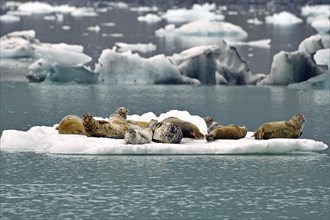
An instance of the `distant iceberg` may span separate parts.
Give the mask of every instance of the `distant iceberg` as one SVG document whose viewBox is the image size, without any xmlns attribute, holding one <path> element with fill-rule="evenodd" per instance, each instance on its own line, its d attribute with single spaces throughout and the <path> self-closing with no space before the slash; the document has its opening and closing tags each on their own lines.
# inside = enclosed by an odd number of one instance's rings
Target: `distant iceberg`
<svg viewBox="0 0 330 220">
<path fill-rule="evenodd" d="M 201 5 L 197 4 L 194 4 L 191 9 L 180 8 L 178 9 L 170 9 L 162 15 L 162 18 L 167 20 L 168 23 L 183 23 L 195 21 L 200 20 L 214 21 L 217 20 L 224 20 L 224 15 L 213 12 L 216 8 L 216 4 L 214 3 L 205 3 Z"/>
<path fill-rule="evenodd" d="M 149 23 L 156 23 L 161 21 L 162 19 L 162 18 L 155 14 L 148 14 L 144 16 L 138 16 L 137 19 L 139 21 L 141 21 Z"/>
<path fill-rule="evenodd" d="M 19 22 L 21 20 L 20 17 L 13 15 L 8 14 L 4 15 L 1 15 L 0 18 L 0 22 L 7 23 L 12 23 Z"/>
<path fill-rule="evenodd" d="M 166 144 L 153 142 L 149 144 L 139 145 L 126 145 L 122 139 L 99 138 L 77 135 L 62 135 L 57 132 L 54 127 L 42 126 L 34 126 L 27 131 L 9 130 L 3 131 L 0 141 L 0 150 L 8 152 L 22 152 L 27 151 L 41 153 L 64 154 L 110 154 L 119 155 L 123 154 L 142 155 L 173 155 L 178 154 L 182 155 L 189 154 L 199 155 L 208 154 L 286 154 L 294 152 L 309 152 L 326 150 L 328 146 L 322 142 L 317 141 L 310 139 L 285 139 L 255 140 L 251 137 L 253 133 L 249 131 L 246 137 L 238 140 L 218 140 L 211 142 L 204 140 L 199 140 L 184 138 L 180 144 Z M 206 131 L 206 125 L 204 121 L 200 116 L 192 115 L 185 111 L 172 110 L 155 118 L 160 120 L 174 115 L 179 118 L 194 123 L 204 134 Z M 156 116 L 152 113 L 147 113 L 141 116 L 128 116 L 128 119 L 140 120 L 144 120 L 148 121 Z"/>
<path fill-rule="evenodd" d="M 270 73 L 264 76 L 266 77 L 257 84 L 260 85 L 288 85 L 294 83 L 298 83 L 306 81 L 310 79 L 312 80 L 308 82 L 315 82 L 312 78 L 324 74 L 328 73 L 328 67 L 323 65 L 318 65 L 315 61 L 313 57 L 316 52 L 324 48 L 320 35 L 308 37 L 301 42 L 297 51 L 290 52 L 282 51 L 274 55 Z M 326 77 L 318 77 L 317 81 L 321 80 L 326 79 Z"/>
<path fill-rule="evenodd" d="M 196 21 L 185 24 L 177 28 L 173 25 L 168 25 L 155 31 L 156 36 L 181 36 L 185 37 L 194 36 L 215 36 L 224 39 L 243 39 L 247 37 L 247 32 L 240 27 L 231 23 L 227 22 L 219 22 L 200 20 L 202 21 Z"/>
<path fill-rule="evenodd" d="M 156 45 L 155 45 L 152 43 L 144 44 L 140 43 L 134 44 L 130 44 L 122 42 L 116 42 L 115 44 L 118 48 L 119 49 L 115 49 L 120 52 L 127 51 L 132 51 L 145 52 L 143 53 L 154 51 L 156 50 Z"/>
<path fill-rule="evenodd" d="M 266 16 L 265 19 L 266 23 L 270 23 L 276 25 L 291 25 L 301 23 L 303 22 L 303 20 L 290 13 L 286 11 L 284 11 L 282 12 L 273 14 L 272 16 Z"/>
</svg>

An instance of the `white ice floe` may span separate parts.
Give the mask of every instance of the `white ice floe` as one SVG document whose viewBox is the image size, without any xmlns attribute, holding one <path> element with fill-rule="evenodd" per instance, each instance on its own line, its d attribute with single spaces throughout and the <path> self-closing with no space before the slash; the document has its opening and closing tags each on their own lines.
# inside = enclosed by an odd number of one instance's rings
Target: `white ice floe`
<svg viewBox="0 0 330 220">
<path fill-rule="evenodd" d="M 324 17 L 329 17 L 330 15 L 330 4 L 326 4 L 322 5 L 307 5 L 302 7 L 301 10 L 301 15 L 304 16 L 318 16 L 322 15 Z"/>
<path fill-rule="evenodd" d="M 247 23 L 257 25 L 261 25 L 264 23 L 256 17 L 255 17 L 251 19 L 249 19 L 248 18 Z"/>
<path fill-rule="evenodd" d="M 0 22 L 5 23 L 12 23 L 19 22 L 21 20 L 20 17 L 14 15 L 6 14 L 5 15 L 1 15 L 0 18 Z"/>
<path fill-rule="evenodd" d="M 143 53 L 154 51 L 156 50 L 156 45 L 152 43 L 144 44 L 143 43 L 131 44 L 120 42 L 116 42 L 115 44 L 118 48 L 117 47 L 117 51 L 121 52 L 126 51 L 132 51 L 145 52 Z"/>
<path fill-rule="evenodd" d="M 225 39 L 243 39 L 247 37 L 247 32 L 241 28 L 241 27 L 228 22 L 219 22 L 200 20 L 202 21 L 196 21 L 185 24 L 177 28 L 173 25 L 168 25 L 163 28 L 156 30 L 155 34 L 158 36 L 185 36 L 183 37 L 190 36 L 214 36 L 219 37 Z"/>
<path fill-rule="evenodd" d="M 36 2 L 28 2 L 20 4 L 17 8 L 17 12 L 13 12 L 13 13 L 29 15 L 34 14 L 41 14 L 60 13 L 69 13 L 75 11 L 77 8 L 73 6 L 65 5 L 53 6 L 49 4 L 48 3 L 35 1 Z"/>
<path fill-rule="evenodd" d="M 330 48 L 326 48 L 328 49 L 323 49 L 317 50 L 315 54 L 314 55 L 314 59 L 318 65 L 326 65 L 328 66 L 328 70 L 330 70 Z"/>
<path fill-rule="evenodd" d="M 156 23 L 161 21 L 162 19 L 162 18 L 155 14 L 148 14 L 144 16 L 138 16 L 137 19 L 139 21 L 141 21 L 149 23 Z"/>
<path fill-rule="evenodd" d="M 66 154 L 113 154 L 118 155 L 123 154 L 144 155 L 157 154 L 161 155 L 186 154 L 279 154 L 285 154 L 293 152 L 306 152 L 321 151 L 329 147 L 322 142 L 317 141 L 310 139 L 283 139 L 255 140 L 251 137 L 253 132 L 248 132 L 247 137 L 237 140 L 218 140 L 211 142 L 204 140 L 197 140 L 186 138 L 183 139 L 180 144 L 170 144 L 154 143 L 139 145 L 126 145 L 122 139 L 99 138 L 81 136 L 83 135 L 61 135 L 57 133 L 54 126 L 35 126 L 27 131 L 9 130 L 4 130 L 1 137 L 0 144 L 0 150 L 10 152 L 21 152 L 25 151 L 41 153 Z M 158 119 L 165 118 L 174 115 L 179 118 L 190 121 L 203 130 L 206 126 L 203 119 L 198 116 L 191 115 L 187 112 L 175 111 L 170 111 L 159 116 Z M 148 113 L 141 116 L 147 121 L 156 116 L 152 113 Z M 140 119 L 137 115 L 134 119 Z"/>
<path fill-rule="evenodd" d="M 100 32 L 101 28 L 99 25 L 97 25 L 93 26 L 87 27 L 87 30 L 93 32 Z"/>
<path fill-rule="evenodd" d="M 162 18 L 166 19 L 168 23 L 182 23 L 194 21 L 199 20 L 207 20 L 211 21 L 218 20 L 224 20 L 224 15 L 220 14 L 216 14 L 216 13 L 212 11 L 215 10 L 216 6 L 215 3 L 206 3 L 202 5 L 196 4 L 195 3 L 191 9 L 180 8 L 178 9 L 171 9 L 162 15 Z"/>
<path fill-rule="evenodd" d="M 318 33 L 322 34 L 326 34 L 330 32 L 330 19 L 328 18 L 318 18 L 320 19 L 316 19 L 311 22 L 311 26 L 317 30 L 318 32 Z"/>
<path fill-rule="evenodd" d="M 247 42 L 241 41 L 232 41 L 226 40 L 227 43 L 231 46 L 247 46 L 256 47 L 269 48 L 271 47 L 270 43 L 271 45 L 271 39 L 261 39 L 263 40 L 249 41 L 245 41 Z"/>
<path fill-rule="evenodd" d="M 320 35 L 314 35 L 305 39 L 300 43 L 298 47 L 298 51 L 303 51 L 307 52 L 307 53 L 312 55 L 316 53 L 319 50 L 324 48 L 322 41 L 322 39 Z"/>
<path fill-rule="evenodd" d="M 139 12 L 139 13 L 152 12 L 157 12 L 159 10 L 157 6 L 150 6 L 152 7 L 144 6 L 141 6 L 137 7 L 130 7 L 130 11 Z"/>
<path fill-rule="evenodd" d="M 71 16 L 76 17 L 93 17 L 98 16 L 98 13 L 93 9 L 95 8 L 84 7 L 82 8 L 78 8 L 75 10 L 71 12 Z"/>
<path fill-rule="evenodd" d="M 265 19 L 266 23 L 270 23 L 276 25 L 291 25 L 301 23 L 303 22 L 303 20 L 290 13 L 286 11 L 284 11 L 282 12 L 273 14 L 272 16 L 266 16 Z"/>
</svg>

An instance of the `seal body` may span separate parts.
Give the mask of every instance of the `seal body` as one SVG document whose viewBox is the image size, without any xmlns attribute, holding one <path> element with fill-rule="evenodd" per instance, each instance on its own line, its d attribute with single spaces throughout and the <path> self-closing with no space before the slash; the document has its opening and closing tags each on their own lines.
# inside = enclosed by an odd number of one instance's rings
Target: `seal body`
<svg viewBox="0 0 330 220">
<path fill-rule="evenodd" d="M 108 117 L 110 118 L 114 116 L 117 116 L 122 118 L 126 120 L 127 120 L 127 116 L 129 111 L 126 107 L 118 107 L 113 114 L 112 114 Z"/>
<path fill-rule="evenodd" d="M 82 119 L 79 116 L 75 115 L 67 115 L 61 120 L 57 128 L 56 127 L 56 131 L 57 129 L 59 134 L 71 134 L 86 135 Z"/>
<path fill-rule="evenodd" d="M 212 117 L 208 116 L 207 116 L 203 118 L 207 126 L 207 132 L 210 133 L 213 129 L 223 127 L 223 125 L 222 125 L 218 122 L 214 121 L 214 119 Z"/>
<path fill-rule="evenodd" d="M 150 124 L 147 128 L 129 128 L 127 132 L 125 134 L 124 140 L 125 144 L 144 144 L 151 143 L 153 135 L 153 131 L 152 127 L 157 123 L 157 120 L 152 120 L 151 119 Z"/>
<path fill-rule="evenodd" d="M 113 128 L 108 121 L 102 120 L 95 120 L 91 115 L 87 114 L 86 113 L 83 117 L 83 122 L 84 128 L 86 132 L 87 136 L 92 137 L 102 137 L 113 138 L 117 138 L 118 134 L 116 132 Z"/>
<path fill-rule="evenodd" d="M 132 126 L 139 126 L 141 128 L 147 128 L 149 126 L 149 122 L 145 121 L 139 121 L 131 120 L 127 120 L 128 123 Z"/>
<path fill-rule="evenodd" d="M 152 129 L 154 130 L 153 139 L 155 142 L 168 143 L 180 143 L 183 137 L 183 134 L 181 129 L 178 124 L 167 122 L 163 122 L 161 123 L 157 123 L 157 125 Z"/>
<path fill-rule="evenodd" d="M 213 141 L 217 139 L 238 139 L 243 138 L 245 137 L 247 133 L 247 129 L 244 127 L 242 127 L 234 125 L 227 125 L 229 126 L 224 126 L 217 128 L 213 129 L 210 133 L 206 135 L 206 140 L 209 141 Z"/>
<path fill-rule="evenodd" d="M 204 138 L 204 134 L 201 133 L 198 127 L 191 123 L 180 119 L 175 117 L 170 117 L 165 119 L 161 122 L 159 123 L 168 122 L 173 123 L 179 126 L 182 132 L 183 136 L 184 137 L 198 139 L 202 139 Z"/>
<path fill-rule="evenodd" d="M 253 137 L 256 139 L 261 139 L 280 138 L 298 138 L 302 135 L 302 131 L 305 123 L 306 122 L 305 117 L 301 114 L 296 114 L 288 121 L 278 121 L 265 123 L 260 126 L 254 133 Z"/>
</svg>

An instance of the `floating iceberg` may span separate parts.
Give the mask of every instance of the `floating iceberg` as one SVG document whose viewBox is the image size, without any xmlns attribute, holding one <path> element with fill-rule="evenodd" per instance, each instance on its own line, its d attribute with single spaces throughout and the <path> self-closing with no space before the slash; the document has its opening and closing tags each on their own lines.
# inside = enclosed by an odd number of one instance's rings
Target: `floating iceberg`
<svg viewBox="0 0 330 220">
<path fill-rule="evenodd" d="M 330 15 L 330 5 L 306 5 L 301 8 L 301 15 L 304 16 L 316 16 L 329 17 Z"/>
<path fill-rule="evenodd" d="M 217 14 L 211 11 L 215 10 L 216 6 L 215 3 L 209 4 L 211 3 L 206 3 L 202 5 L 196 4 L 195 3 L 191 9 L 171 9 L 162 15 L 162 18 L 166 19 L 168 23 L 182 23 L 200 20 L 206 20 L 210 21 L 219 20 L 224 20 L 224 15 L 220 14 Z"/>
<path fill-rule="evenodd" d="M 116 51 L 108 49 L 104 49 L 102 53 L 98 60 L 98 62 L 95 67 L 95 71 L 99 76 L 99 81 L 109 83 L 134 84 L 199 84 L 198 80 L 195 80 L 181 75 L 177 69 L 169 61 L 164 55 L 157 55 L 148 59 L 140 57 L 138 54 L 132 54 L 130 51 L 122 53 L 117 53 Z"/>
<path fill-rule="evenodd" d="M 156 23 L 161 21 L 162 19 L 162 18 L 155 14 L 148 14 L 144 16 L 140 16 L 136 19 L 139 21 L 141 21 L 149 23 Z"/>
<path fill-rule="evenodd" d="M 119 48 L 117 49 L 119 52 L 128 51 L 137 51 L 147 53 L 145 52 L 155 51 L 157 46 L 151 43 L 145 44 L 140 43 L 134 44 L 129 44 L 121 42 L 118 42 L 114 44 Z"/>
<path fill-rule="evenodd" d="M 297 51 L 289 52 L 282 51 L 274 55 L 270 73 L 269 75 L 265 76 L 266 77 L 257 84 L 260 85 L 287 85 L 293 83 L 299 83 L 305 81 L 322 74 L 327 73 L 328 69 L 327 67 L 317 64 L 314 59 L 313 56 L 317 51 L 324 48 L 322 42 L 321 37 L 318 35 L 307 38 L 301 42 Z M 321 79 L 327 79 L 323 77 L 319 77 L 317 81 Z M 310 82 L 314 82 L 312 79 Z"/>
<path fill-rule="evenodd" d="M 315 19 L 315 20 L 311 22 L 311 26 L 317 30 L 319 34 L 325 34 L 330 33 L 330 19 L 328 18 L 321 18 L 319 19 Z"/>
<path fill-rule="evenodd" d="M 0 21 L 4 23 L 10 23 L 19 22 L 21 20 L 20 17 L 13 15 L 8 14 L 4 15 L 1 15 L 0 17 Z"/>
<path fill-rule="evenodd" d="M 220 37 L 224 39 L 243 39 L 247 37 L 247 32 L 240 27 L 231 23 L 227 22 L 218 22 L 206 21 L 196 21 L 185 24 L 177 28 L 173 25 L 168 25 L 155 31 L 156 36 L 181 36 L 185 37 L 192 36 L 215 36 Z"/>
<path fill-rule="evenodd" d="M 246 137 L 238 140 L 218 140 L 211 142 L 204 140 L 197 140 L 184 138 L 180 144 L 172 144 L 154 143 L 139 145 L 128 145 L 124 144 L 124 140 L 119 139 L 101 138 L 88 137 L 80 135 L 59 135 L 55 129 L 55 126 L 51 127 L 45 126 L 35 126 L 27 131 L 9 130 L 3 131 L 0 142 L 0 151 L 18 152 L 29 151 L 41 153 L 66 154 L 110 154 L 119 155 L 123 154 L 144 155 L 169 155 L 178 154 L 182 155 L 187 154 L 257 154 L 285 154 L 293 152 L 306 152 L 321 151 L 329 147 L 321 142 L 309 139 L 283 139 L 255 140 L 251 137 L 253 133 L 249 131 Z M 206 132 L 206 126 L 204 121 L 201 117 L 191 115 L 187 112 L 173 111 L 159 115 L 157 119 L 161 120 L 163 118 L 169 117 L 174 115 L 180 119 L 189 121 L 195 124 L 201 131 Z M 137 116 L 133 117 L 129 116 L 128 119 L 142 120 L 149 120 L 155 117 L 153 113 L 148 113 L 139 117 Z"/>
<path fill-rule="evenodd" d="M 265 19 L 266 23 L 270 23 L 276 25 L 291 25 L 301 23 L 303 22 L 303 20 L 290 13 L 286 11 L 285 11 L 278 13 L 274 14 L 271 16 L 266 16 Z"/>
</svg>

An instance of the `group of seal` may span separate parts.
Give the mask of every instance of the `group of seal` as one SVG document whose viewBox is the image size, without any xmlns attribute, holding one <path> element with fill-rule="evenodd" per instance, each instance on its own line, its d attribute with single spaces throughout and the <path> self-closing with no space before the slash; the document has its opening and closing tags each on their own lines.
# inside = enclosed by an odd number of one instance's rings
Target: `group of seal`
<svg viewBox="0 0 330 220">
<path fill-rule="evenodd" d="M 89 114 L 85 114 L 82 118 L 76 115 L 69 115 L 64 117 L 56 128 L 59 134 L 72 134 L 85 135 L 89 137 L 102 137 L 118 139 L 124 139 L 125 144 L 145 144 L 153 142 L 170 143 L 180 143 L 183 138 L 205 139 L 209 142 L 219 139 L 237 139 L 244 138 L 247 134 L 247 130 L 245 126 L 239 126 L 231 124 L 225 126 L 215 121 L 210 116 L 204 117 L 207 128 L 207 134 L 204 136 L 197 126 L 192 123 L 182 120 L 176 117 L 169 117 L 159 122 L 153 118 L 150 122 L 142 121 L 127 120 L 128 109 L 124 107 L 118 107 L 115 112 L 108 117 L 108 120 L 97 120 Z M 264 123 L 254 132 L 253 137 L 257 140 L 261 139 L 280 138 L 300 138 L 306 120 L 302 114 L 296 114 L 288 121 L 281 121 Z"/>
</svg>

